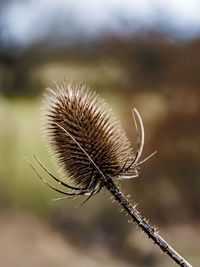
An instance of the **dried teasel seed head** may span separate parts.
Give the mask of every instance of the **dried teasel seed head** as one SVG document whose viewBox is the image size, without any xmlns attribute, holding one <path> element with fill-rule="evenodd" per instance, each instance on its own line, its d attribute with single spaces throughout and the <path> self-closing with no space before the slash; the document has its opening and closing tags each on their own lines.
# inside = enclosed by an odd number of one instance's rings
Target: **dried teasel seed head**
<svg viewBox="0 0 200 267">
<path fill-rule="evenodd" d="M 110 113 L 106 109 L 105 103 L 94 93 L 90 93 L 86 86 L 74 83 L 66 83 L 61 87 L 57 86 L 57 90 L 50 90 L 50 94 L 46 98 L 46 131 L 49 142 L 53 150 L 57 156 L 58 161 L 66 173 L 68 173 L 78 187 L 70 185 L 59 179 L 49 172 L 36 156 L 34 156 L 37 162 L 48 175 L 58 183 L 66 188 L 71 189 L 71 193 L 60 189 L 49 183 L 46 179 L 42 177 L 28 159 L 27 161 L 40 179 L 53 190 L 65 195 L 65 197 L 57 198 L 56 200 L 72 198 L 79 196 L 88 196 L 82 204 L 100 191 L 103 186 L 107 188 L 113 196 L 115 201 L 117 201 L 131 218 L 153 241 L 177 263 L 181 266 L 188 267 L 193 267 L 189 263 L 176 252 L 158 233 L 128 200 L 120 190 L 113 179 L 133 178 L 138 176 L 138 167 L 157 152 L 153 153 L 141 161 L 139 161 L 143 151 L 144 143 L 144 129 L 141 117 L 135 107 L 133 110 L 133 117 L 136 129 L 138 142 L 138 148 L 134 156 L 129 142 L 119 122 L 111 117 Z M 137 122 L 139 122 L 141 135 L 140 137 Z"/>
<path fill-rule="evenodd" d="M 54 153 L 61 167 L 73 180 L 75 184 L 83 187 L 90 188 L 94 187 L 97 183 L 103 187 L 103 181 L 101 175 L 88 158 L 87 153 L 92 160 L 105 176 L 113 178 L 117 178 L 117 174 L 122 169 L 125 162 L 130 161 L 134 156 L 130 143 L 126 135 L 119 122 L 115 119 L 111 115 L 104 101 L 94 93 L 91 93 L 87 87 L 83 84 L 67 82 L 53 90 L 49 88 L 49 93 L 46 97 L 45 128 L 46 133 L 50 146 Z M 78 142 L 80 146 L 75 143 L 72 137 Z"/>
</svg>

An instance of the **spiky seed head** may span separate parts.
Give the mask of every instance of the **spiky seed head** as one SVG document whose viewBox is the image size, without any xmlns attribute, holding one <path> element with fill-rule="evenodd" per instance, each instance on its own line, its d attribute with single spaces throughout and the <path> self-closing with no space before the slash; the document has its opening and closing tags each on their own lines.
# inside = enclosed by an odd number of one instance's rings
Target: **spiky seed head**
<svg viewBox="0 0 200 267">
<path fill-rule="evenodd" d="M 61 167 L 73 180 L 75 184 L 85 187 L 89 187 L 94 180 L 103 186 L 102 177 L 83 151 L 77 145 L 62 128 L 72 135 L 85 151 L 91 158 L 105 176 L 115 178 L 115 174 L 121 169 L 124 163 L 130 155 L 133 155 L 130 143 L 118 120 L 114 119 L 103 100 L 93 92 L 92 94 L 84 84 L 66 82 L 61 86 L 53 90 L 49 89 L 50 93 L 46 97 L 45 128 L 49 143 Z"/>
</svg>

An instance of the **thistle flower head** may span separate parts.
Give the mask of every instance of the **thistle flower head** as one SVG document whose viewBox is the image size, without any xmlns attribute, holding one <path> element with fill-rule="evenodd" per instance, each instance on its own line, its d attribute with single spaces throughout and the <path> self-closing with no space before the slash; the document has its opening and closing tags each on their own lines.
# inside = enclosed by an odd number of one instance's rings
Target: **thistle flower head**
<svg viewBox="0 0 200 267">
<path fill-rule="evenodd" d="M 112 178 L 116 178 L 126 161 L 133 159 L 133 153 L 128 139 L 119 122 L 111 116 L 104 101 L 98 97 L 95 93 L 91 93 L 85 85 L 73 83 L 66 83 L 55 90 L 50 90 L 50 94 L 46 97 L 46 113 L 45 118 L 46 124 L 45 128 L 49 143 L 56 155 L 58 162 L 64 171 L 72 178 L 76 185 L 84 187 L 94 187 L 96 183 L 103 185 L 103 181 L 101 175 L 92 162 L 88 158 L 87 154 L 103 174 Z"/>
</svg>

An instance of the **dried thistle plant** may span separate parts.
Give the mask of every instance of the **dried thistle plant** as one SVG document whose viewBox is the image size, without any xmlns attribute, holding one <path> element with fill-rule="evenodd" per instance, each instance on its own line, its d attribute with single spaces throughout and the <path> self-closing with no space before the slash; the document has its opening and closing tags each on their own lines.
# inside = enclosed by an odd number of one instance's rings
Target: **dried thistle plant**
<svg viewBox="0 0 200 267">
<path fill-rule="evenodd" d="M 178 264 L 185 267 L 191 266 L 188 262 L 181 257 L 163 238 L 159 236 L 157 230 L 151 227 L 148 223 L 120 191 L 117 185 L 117 180 L 134 178 L 138 176 L 140 165 L 156 153 L 156 151 L 140 162 L 144 144 L 144 129 L 141 117 L 136 109 L 133 109 L 133 118 L 137 134 L 137 140 L 138 146 L 135 154 L 131 147 L 130 142 L 120 124 L 110 113 L 104 101 L 98 97 L 95 93 L 91 93 L 85 85 L 67 82 L 60 87 L 56 85 L 56 90 L 49 89 L 49 92 L 45 99 L 46 106 L 45 119 L 45 130 L 48 141 L 52 151 L 56 156 L 58 163 L 66 175 L 73 181 L 73 185 L 68 184 L 62 180 L 57 178 L 46 169 L 36 156 L 34 156 L 39 165 L 45 170 L 48 175 L 61 185 L 66 188 L 70 189 L 70 191 L 62 190 L 47 182 L 37 171 L 29 161 L 28 162 L 39 177 L 44 182 L 51 188 L 65 196 L 55 200 L 72 198 L 78 196 L 87 196 L 83 203 L 96 194 L 105 186 L 110 192 L 132 219 L 152 240 Z"/>
</svg>

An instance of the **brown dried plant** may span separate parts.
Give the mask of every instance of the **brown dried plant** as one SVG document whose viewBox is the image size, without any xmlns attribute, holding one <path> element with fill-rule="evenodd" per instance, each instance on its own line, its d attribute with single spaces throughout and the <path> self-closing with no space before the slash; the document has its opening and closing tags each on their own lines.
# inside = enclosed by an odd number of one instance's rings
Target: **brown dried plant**
<svg viewBox="0 0 200 267">
<path fill-rule="evenodd" d="M 128 179 L 138 177 L 141 164 L 154 155 L 156 151 L 140 162 L 144 144 L 144 130 L 143 123 L 138 111 L 134 108 L 132 112 L 137 135 L 137 143 L 138 145 L 136 153 L 133 152 L 129 141 L 119 121 L 114 118 L 103 100 L 98 97 L 95 93 L 91 93 L 85 84 L 66 82 L 61 86 L 56 86 L 56 90 L 48 89 L 49 93 L 45 96 L 45 132 L 51 149 L 64 173 L 68 177 L 73 181 L 73 185 L 68 184 L 62 180 L 57 178 L 49 172 L 36 156 L 34 156 L 39 165 L 57 182 L 64 187 L 70 189 L 70 191 L 63 190 L 54 186 L 41 176 L 29 161 L 28 162 L 39 177 L 44 182 L 54 190 L 66 196 L 55 200 L 72 198 L 78 196 L 87 196 L 83 203 L 96 194 L 105 186 L 110 192 L 132 219 L 153 241 L 177 263 L 181 266 L 187 267 L 192 266 L 186 261 L 171 247 L 159 236 L 157 230 L 151 227 L 148 223 L 120 191 L 117 182 L 120 179 Z"/>
</svg>

